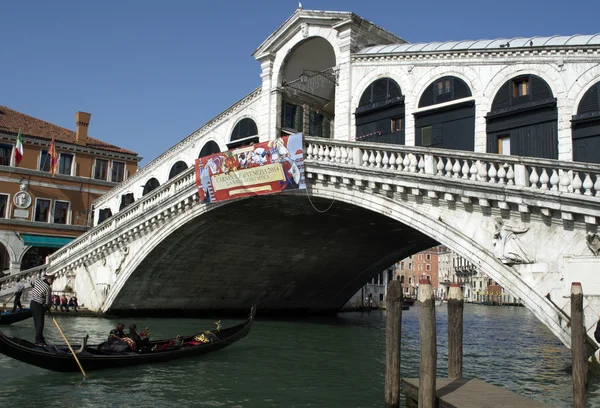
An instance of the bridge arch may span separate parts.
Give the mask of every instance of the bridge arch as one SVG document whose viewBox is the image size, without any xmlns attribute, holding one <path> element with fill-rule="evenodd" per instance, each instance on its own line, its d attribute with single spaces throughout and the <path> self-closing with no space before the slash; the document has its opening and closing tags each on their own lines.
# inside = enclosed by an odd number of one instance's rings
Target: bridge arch
<svg viewBox="0 0 600 408">
<path fill-rule="evenodd" d="M 467 233 L 452 224 L 456 208 L 443 209 L 432 204 L 424 204 L 418 201 L 400 200 L 378 194 L 373 194 L 367 190 L 341 189 L 331 183 L 309 186 L 308 192 L 313 199 L 333 200 L 384 216 L 430 238 L 429 246 L 436 241 L 448 247 L 472 263 L 516 297 L 521 298 L 527 307 L 561 339 L 568 344 L 568 338 L 563 327 L 566 323 L 559 315 L 550 301 L 530 288 L 513 267 L 507 266 L 498 259 L 486 248 L 491 246 L 492 234 L 487 232 L 493 228 L 494 219 L 489 214 L 477 213 L 478 219 L 472 220 L 486 227 L 474 233 Z M 102 305 L 103 311 L 108 311 L 119 294 L 140 265 L 157 247 L 165 238 L 193 220 L 224 206 L 230 205 L 231 202 L 202 205 L 193 196 L 194 204 L 186 211 L 182 211 L 161 227 L 162 234 L 149 234 L 148 239 L 137 251 L 132 251 L 132 257 L 128 259 Z M 347 282 L 344 289 L 349 298 L 364 282 L 357 280 Z M 304 200 L 307 192 L 300 192 L 277 195 L 272 197 L 290 197 Z M 171 245 L 175 246 L 189 238 L 178 233 Z M 252 198 L 233 202 L 251 204 Z M 388 259 L 390 265 L 401 258 L 393 258 Z M 207 229 L 207 225 L 199 225 L 203 231 Z M 157 268 L 156 273 L 160 276 L 162 268 Z M 414 252 L 425 248 L 413 248 Z M 141 280 L 136 278 L 136 284 Z"/>
<path fill-rule="evenodd" d="M 576 106 L 577 109 L 571 120 L 572 125 L 572 138 L 573 160 L 576 161 L 600 164 L 600 77 L 597 77 L 591 86 L 586 86 L 586 91 L 582 93 Z"/>
<path fill-rule="evenodd" d="M 227 141 L 232 142 L 250 137 L 259 135 L 259 129 L 257 123 L 258 123 L 254 115 L 246 115 L 248 114 L 240 116 L 236 121 L 231 121 L 229 128 Z"/>
<path fill-rule="evenodd" d="M 221 152 L 221 148 L 219 144 L 215 140 L 211 139 L 203 143 L 201 147 L 197 156 L 197 158 Z"/>
<path fill-rule="evenodd" d="M 168 176 L 168 180 L 169 180 L 175 177 L 179 174 L 184 171 L 188 168 L 188 164 L 184 161 L 182 160 L 178 160 L 171 166 L 170 167 L 169 175 Z"/>
<path fill-rule="evenodd" d="M 160 186 L 160 183 L 158 179 L 154 177 L 150 177 L 144 184 L 143 187 L 142 196 L 143 196 L 149 193 Z"/>
</svg>

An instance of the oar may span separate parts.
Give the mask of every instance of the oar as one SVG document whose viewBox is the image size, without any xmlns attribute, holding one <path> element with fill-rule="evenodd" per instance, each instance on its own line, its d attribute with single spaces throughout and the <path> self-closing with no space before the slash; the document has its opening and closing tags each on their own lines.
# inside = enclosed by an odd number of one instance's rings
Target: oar
<svg viewBox="0 0 600 408">
<path fill-rule="evenodd" d="M 79 367 L 83 375 L 83 377 L 85 380 L 87 376 L 78 358 L 67 339 L 60 327 L 58 323 L 55 319 L 53 315 L 51 315 L 53 321 L 66 343 L 73 356 Z"/>
</svg>

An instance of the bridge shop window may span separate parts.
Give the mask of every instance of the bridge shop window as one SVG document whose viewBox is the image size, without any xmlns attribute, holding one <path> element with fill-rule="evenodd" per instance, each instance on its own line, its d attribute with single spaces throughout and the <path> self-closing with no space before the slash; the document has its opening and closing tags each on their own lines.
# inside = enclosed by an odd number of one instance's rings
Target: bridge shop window
<svg viewBox="0 0 600 408">
<path fill-rule="evenodd" d="M 132 193 L 126 193 L 128 194 L 123 194 L 121 197 L 121 201 L 119 209 L 119 211 L 134 203 L 135 201 L 134 194 Z"/>
<path fill-rule="evenodd" d="M 471 98 L 472 94 L 470 88 L 462 79 L 451 76 L 446 76 L 432 82 L 421 95 L 418 106 L 419 110 L 414 113 L 415 119 L 415 145 L 420 146 L 428 146 L 438 148 L 472 151 L 474 150 L 475 129 L 475 101 Z"/>
<path fill-rule="evenodd" d="M 578 105 L 577 114 L 572 117 L 572 132 L 573 154 L 573 160 L 583 162 L 600 164 L 600 82 L 598 82 L 587 90 Z"/>
<path fill-rule="evenodd" d="M 13 150 L 13 145 L 9 144 L 0 143 L 0 165 L 9 166 L 11 165 L 11 160 L 13 156 L 12 152 Z"/>
<path fill-rule="evenodd" d="M 202 148 L 198 157 L 199 158 L 220 152 L 220 150 L 219 146 L 216 142 L 212 141 L 208 141 Z"/>
<path fill-rule="evenodd" d="M 98 217 L 98 221 L 97 225 L 103 222 L 112 216 L 112 212 L 110 208 L 106 208 L 108 209 L 100 209 L 99 212 Z"/>
<path fill-rule="evenodd" d="M 360 98 L 359 105 L 355 111 L 356 125 L 356 141 L 375 142 L 404 145 L 405 141 L 404 120 L 405 114 L 404 97 L 398 84 L 392 78 L 380 78 L 369 85 Z"/>
<path fill-rule="evenodd" d="M 74 158 L 73 154 L 63 153 L 61 152 L 59 157 L 58 170 L 59 174 L 66 175 L 72 175 L 72 169 L 74 160 L 72 159 Z"/>
<path fill-rule="evenodd" d="M 237 122 L 232 132 L 230 140 L 233 141 L 246 138 L 252 136 L 258 135 L 258 131 L 256 123 L 251 118 L 245 118 Z"/>
<path fill-rule="evenodd" d="M 311 136 L 315 136 L 327 138 L 330 138 L 331 130 L 331 123 L 329 118 L 321 113 L 310 109 L 309 118 L 309 129 L 308 134 Z"/>
<path fill-rule="evenodd" d="M 124 180 L 125 176 L 125 163 L 116 161 L 112 161 L 111 176 L 111 181 L 116 182 L 121 182 Z"/>
<path fill-rule="evenodd" d="M 517 76 L 505 82 L 495 95 L 492 104 L 491 111 L 486 115 L 487 127 L 487 151 L 491 153 L 498 153 L 552 159 L 558 159 L 557 105 L 550 86 L 541 78 L 535 75 L 529 74 Z"/>
<path fill-rule="evenodd" d="M 50 209 L 51 205 L 51 200 L 38 198 L 37 197 L 36 202 L 34 216 L 34 221 L 43 222 L 49 222 Z"/>
<path fill-rule="evenodd" d="M 304 113 L 303 106 L 284 102 L 282 105 L 282 127 L 287 129 L 293 132 L 303 132 L 303 114 Z"/>
<path fill-rule="evenodd" d="M 108 170 L 108 160 L 101 159 L 97 159 L 95 160 L 94 171 L 94 179 L 103 180 L 107 180 Z"/>
<path fill-rule="evenodd" d="M 171 179 L 175 177 L 179 174 L 184 171 L 188 168 L 187 164 L 183 161 L 177 161 L 172 167 L 169 174 L 169 179 Z"/>
<path fill-rule="evenodd" d="M 5 194 L 0 194 L 0 218 L 8 218 L 8 209 L 9 195 Z"/>
<path fill-rule="evenodd" d="M 143 192 L 142 195 L 144 196 L 160 186 L 160 184 L 156 178 L 150 178 L 146 183 L 143 188 Z"/>
<path fill-rule="evenodd" d="M 58 224 L 68 224 L 68 219 L 70 203 L 65 201 L 54 200 L 53 223 Z"/>
</svg>

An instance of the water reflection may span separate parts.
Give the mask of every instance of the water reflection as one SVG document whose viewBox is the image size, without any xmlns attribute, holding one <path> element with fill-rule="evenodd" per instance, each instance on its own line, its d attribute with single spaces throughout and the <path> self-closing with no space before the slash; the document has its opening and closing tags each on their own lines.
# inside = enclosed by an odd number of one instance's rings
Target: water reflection
<svg viewBox="0 0 600 408">
<path fill-rule="evenodd" d="M 0 394 L 1 406 L 38 406 L 44 400 L 45 406 L 76 407 L 123 407 L 127 406 L 180 407 L 381 407 L 383 403 L 385 356 L 385 311 L 369 314 L 349 313 L 329 318 L 316 318 L 308 320 L 259 320 L 255 323 L 248 337 L 224 350 L 201 357 L 156 365 L 89 373 L 90 379 L 81 382 L 81 374 L 53 373 L 0 356 L 0 377 L 4 379 Z M 519 393 L 561 407 L 571 406 L 571 376 L 563 370 L 570 364 L 570 352 L 524 308 L 472 306 L 466 304 L 464 318 L 464 375 L 477 377 Z M 64 332 L 75 342 L 89 332 L 91 344 L 103 341 L 111 328 L 121 319 L 126 325 L 133 322 L 127 319 L 59 317 L 59 322 Z M 214 327 L 214 319 L 146 319 L 136 318 L 138 328 L 149 327 L 153 338 L 173 337 L 178 334 L 189 334 Z M 419 351 L 417 308 L 404 312 L 402 331 L 402 376 L 418 377 Z M 447 372 L 447 318 L 445 305 L 436 309 L 438 329 L 438 376 L 445 377 Z M 33 337 L 33 327 L 30 319 L 3 329 L 8 334 L 28 338 Z M 592 377 L 589 388 L 589 407 L 599 407 L 600 381 Z M 51 321 L 46 320 L 47 341 L 61 343 L 60 336 Z M 222 320 L 225 326 L 236 324 L 241 320 Z"/>
</svg>

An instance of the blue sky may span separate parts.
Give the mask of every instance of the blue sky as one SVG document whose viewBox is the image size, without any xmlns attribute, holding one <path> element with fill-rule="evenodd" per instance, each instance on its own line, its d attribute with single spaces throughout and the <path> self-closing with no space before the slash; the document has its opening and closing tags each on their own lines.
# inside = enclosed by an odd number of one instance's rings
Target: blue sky
<svg viewBox="0 0 600 408">
<path fill-rule="evenodd" d="M 92 113 L 89 136 L 138 152 L 144 165 L 260 85 L 260 65 L 250 56 L 259 44 L 295 11 L 298 1 L 273 0 L 255 1 L 128 0 L 78 1 L 72 0 L 42 1 L 21 0 L 2 2 L 0 30 L 2 41 L 0 48 L 0 104 L 73 130 L 75 112 L 79 110 Z M 600 1 L 510 0 L 489 2 L 484 0 L 418 1 L 303 0 L 304 9 L 351 11 L 411 42 L 435 41 L 599 33 Z"/>
</svg>

